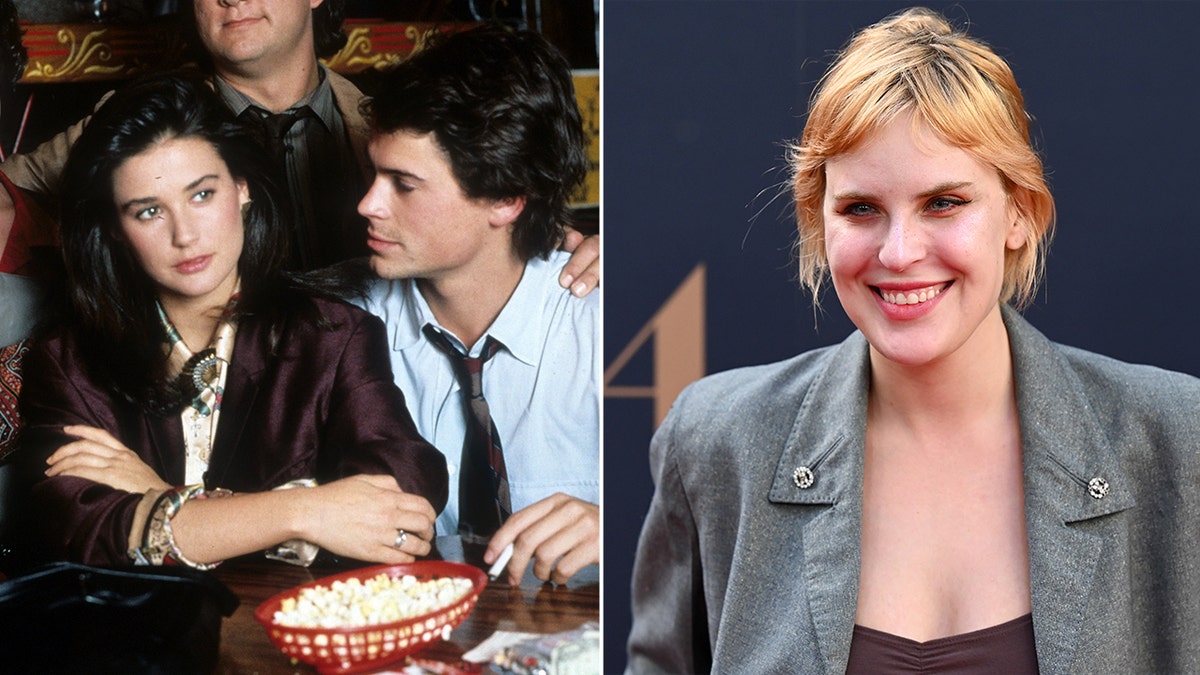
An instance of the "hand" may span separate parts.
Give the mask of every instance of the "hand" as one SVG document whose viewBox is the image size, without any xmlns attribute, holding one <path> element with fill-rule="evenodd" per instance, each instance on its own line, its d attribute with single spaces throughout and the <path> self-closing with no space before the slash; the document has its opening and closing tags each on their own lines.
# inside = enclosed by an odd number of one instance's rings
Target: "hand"
<svg viewBox="0 0 1200 675">
<path fill-rule="evenodd" d="M 584 297 L 600 284 L 600 242 L 599 235 L 586 236 L 575 230 L 568 228 L 561 249 L 573 254 L 560 274 L 559 281 L 560 285 L 571 290 L 576 297 Z"/>
<path fill-rule="evenodd" d="M 136 454 L 103 429 L 82 425 L 68 425 L 63 428 L 64 433 L 79 439 L 61 446 L 46 460 L 49 467 L 45 472 L 45 476 L 52 477 L 61 475 L 84 478 L 132 493 L 144 493 L 152 489 L 168 489 L 172 487 L 160 478 L 157 473 Z"/>
<path fill-rule="evenodd" d="M 358 475 L 298 492 L 312 498 L 305 507 L 313 520 L 301 537 L 337 554 L 367 561 L 394 564 L 410 562 L 431 552 L 436 512 L 425 498 L 401 491 L 394 477 L 386 475 Z M 395 547 L 400 529 L 407 533 L 402 547 Z"/>
<path fill-rule="evenodd" d="M 534 575 L 541 580 L 562 584 L 582 568 L 590 564 L 599 562 L 599 506 L 561 493 L 557 493 L 513 514 L 492 537 L 483 558 L 487 564 L 491 565 L 510 542 L 514 544 L 513 555 L 507 567 L 508 581 L 511 585 L 518 585 L 531 558 L 534 560 Z"/>
</svg>

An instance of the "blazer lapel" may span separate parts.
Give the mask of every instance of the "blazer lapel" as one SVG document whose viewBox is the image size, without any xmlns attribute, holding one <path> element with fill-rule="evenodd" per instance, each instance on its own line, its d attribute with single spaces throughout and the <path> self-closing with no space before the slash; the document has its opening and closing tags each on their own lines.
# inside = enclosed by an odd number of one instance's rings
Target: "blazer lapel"
<svg viewBox="0 0 1200 675">
<path fill-rule="evenodd" d="M 181 416 L 177 413 L 168 415 L 150 414 L 141 415 L 147 438 L 160 466 L 164 467 L 164 480 L 173 485 L 181 485 L 185 479 L 184 441 Z"/>
<path fill-rule="evenodd" d="M 265 331 L 253 315 L 240 319 L 221 405 L 220 417 L 209 468 L 205 475 L 205 483 L 211 487 L 219 487 L 225 483 L 227 474 L 259 391 L 260 376 L 266 365 L 265 357 L 268 353 Z"/>
<path fill-rule="evenodd" d="M 1005 319 L 1009 332 L 1021 425 L 1035 643 L 1042 675 L 1067 672 L 1089 620 L 1084 610 L 1093 597 L 1110 597 L 1121 591 L 1113 588 L 1095 588 L 1096 568 L 1108 542 L 1117 539 L 1118 519 L 1095 520 L 1135 506 L 1126 472 L 1084 393 L 1088 390 L 1065 361 L 1058 348 L 1006 306 Z M 1078 525 L 1091 520 L 1086 530 Z"/>
<path fill-rule="evenodd" d="M 854 334 L 831 352 L 829 363 L 805 396 L 779 461 L 768 498 L 773 503 L 790 504 L 819 510 L 802 529 L 805 593 L 827 673 L 845 672 L 856 612 L 860 562 L 862 467 L 869 372 L 867 342 L 859 332 Z"/>
</svg>

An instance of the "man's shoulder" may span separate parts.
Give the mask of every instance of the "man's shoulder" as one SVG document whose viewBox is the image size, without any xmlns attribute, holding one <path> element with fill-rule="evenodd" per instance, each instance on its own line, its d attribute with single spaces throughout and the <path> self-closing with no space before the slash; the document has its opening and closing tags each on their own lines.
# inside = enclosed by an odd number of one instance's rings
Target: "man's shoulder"
<svg viewBox="0 0 1200 675">
<path fill-rule="evenodd" d="M 550 332 L 570 331 L 581 336 L 598 334 L 601 309 L 601 291 L 598 287 L 591 293 L 581 298 L 575 296 L 559 283 L 559 275 L 571 255 L 562 251 L 555 251 L 546 258 L 534 258 L 526 263 L 526 276 L 521 283 L 535 286 L 529 293 L 521 293 L 523 298 L 510 300 L 510 305 L 528 318 L 537 312 L 529 302 L 537 303 L 544 320 L 544 328 Z"/>
<path fill-rule="evenodd" d="M 367 311 L 385 318 L 390 315 L 397 315 L 407 310 L 411 303 L 411 291 L 414 281 L 410 279 L 391 279 L 375 277 L 369 282 L 364 295 L 361 299 L 355 299 L 354 303 Z"/>
<path fill-rule="evenodd" d="M 330 69 L 326 69 L 326 73 L 331 87 L 335 91 L 335 95 L 339 92 L 349 95 L 357 95 L 360 99 L 363 95 L 362 91 L 350 80 L 344 76 Z"/>
<path fill-rule="evenodd" d="M 582 298 L 576 297 L 559 283 L 560 274 L 571 257 L 570 253 L 560 250 L 554 250 L 545 259 L 536 257 L 529 260 L 526 264 L 526 273 L 534 277 L 545 298 L 545 302 L 550 303 L 564 301 L 576 312 L 590 313 L 599 311 L 601 304 L 601 288 L 598 287 Z"/>
<path fill-rule="evenodd" d="M 361 128 L 365 128 L 366 123 L 360 112 L 359 107 L 365 95 L 354 83 L 345 77 L 331 70 L 326 69 L 328 81 L 336 106 L 342 114 L 344 120 L 351 129 L 357 131 Z"/>
</svg>

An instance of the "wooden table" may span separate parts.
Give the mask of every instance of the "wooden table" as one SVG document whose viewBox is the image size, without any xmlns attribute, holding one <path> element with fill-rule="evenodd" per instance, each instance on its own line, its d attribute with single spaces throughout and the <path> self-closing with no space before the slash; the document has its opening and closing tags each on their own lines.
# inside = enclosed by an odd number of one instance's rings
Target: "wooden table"
<svg viewBox="0 0 1200 675">
<path fill-rule="evenodd" d="M 476 607 L 461 625 L 454 629 L 449 641 L 437 642 L 414 656 L 453 664 L 461 661 L 461 656 L 498 630 L 547 634 L 573 629 L 589 621 L 599 621 L 599 567 L 593 566 L 582 571 L 565 586 L 542 584 L 528 571 L 518 588 L 501 581 L 490 582 L 479 597 Z M 240 608 L 222 624 L 220 656 L 216 673 L 228 674 L 315 673 L 315 668 L 303 663 L 292 665 L 290 659 L 272 645 L 265 630 L 252 616 L 258 605 L 275 594 L 314 580 L 350 569 L 344 566 L 306 569 L 264 559 L 246 558 L 227 562 L 216 569 L 216 574 L 241 600 Z M 482 561 L 483 547 L 462 544 L 457 536 L 438 537 L 435 553 L 430 557 L 470 564 L 486 569 Z"/>
</svg>

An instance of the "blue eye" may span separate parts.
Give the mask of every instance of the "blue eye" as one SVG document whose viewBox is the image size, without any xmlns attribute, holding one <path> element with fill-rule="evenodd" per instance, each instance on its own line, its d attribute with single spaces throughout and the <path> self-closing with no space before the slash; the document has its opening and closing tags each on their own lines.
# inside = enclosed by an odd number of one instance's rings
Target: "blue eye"
<svg viewBox="0 0 1200 675">
<path fill-rule="evenodd" d="M 956 207 L 966 205 L 971 201 L 954 197 L 942 196 L 932 199 L 929 203 L 929 208 L 934 211 L 945 211 L 950 210 Z"/>
<path fill-rule="evenodd" d="M 206 201 L 211 198 L 215 191 L 211 189 L 204 189 L 199 191 L 192 197 L 192 201 L 199 202 Z"/>
<path fill-rule="evenodd" d="M 875 208 L 869 204 L 862 202 L 856 202 L 843 207 L 838 214 L 845 216 L 852 217 L 859 217 L 872 215 L 876 212 Z"/>
</svg>

